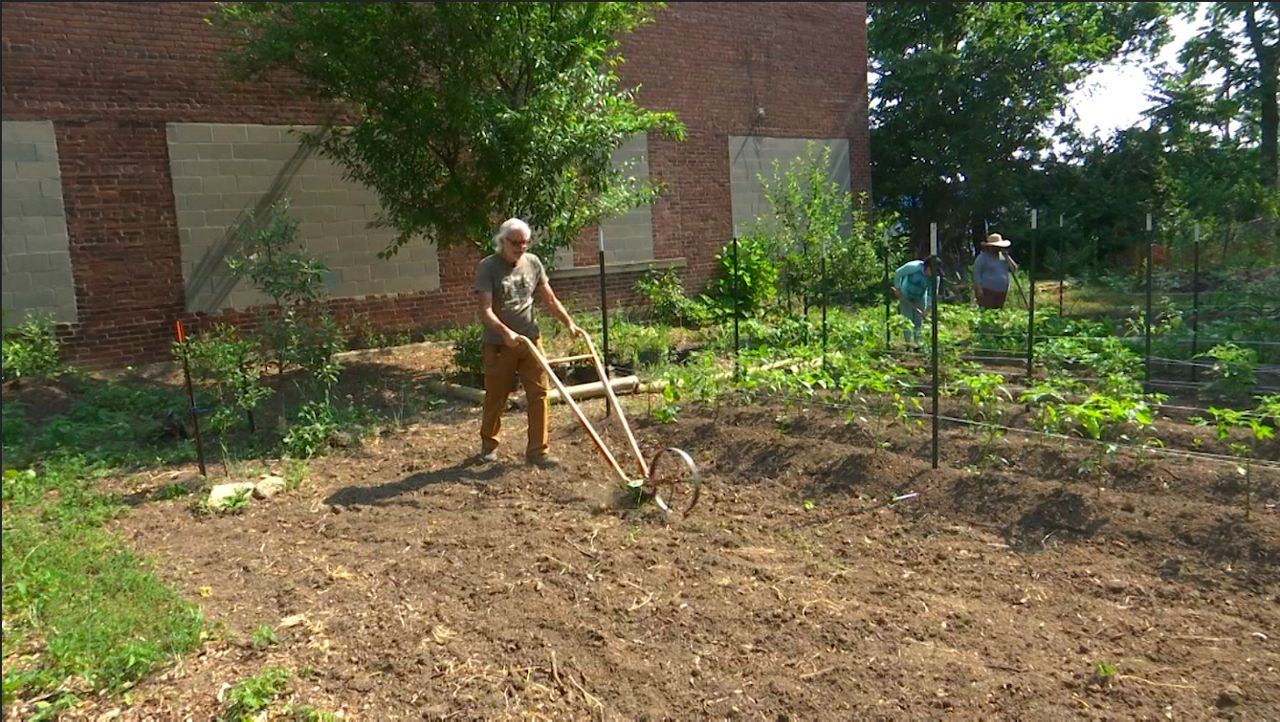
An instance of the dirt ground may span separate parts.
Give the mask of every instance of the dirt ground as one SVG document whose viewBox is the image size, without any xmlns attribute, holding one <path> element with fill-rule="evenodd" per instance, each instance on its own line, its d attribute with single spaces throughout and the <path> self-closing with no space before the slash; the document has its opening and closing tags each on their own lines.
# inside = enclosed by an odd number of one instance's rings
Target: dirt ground
<svg viewBox="0 0 1280 722">
<path fill-rule="evenodd" d="M 1076 471 L 1088 448 L 1011 436 L 998 441 L 1001 471 L 973 470 L 982 440 L 972 432 L 944 426 L 942 469 L 930 470 L 928 432 L 847 419 L 838 409 L 777 403 L 684 408 L 672 425 L 647 419 L 645 396 L 626 400 L 644 449 L 675 445 L 689 451 L 705 473 L 702 499 L 692 515 L 665 523 L 655 514 L 620 511 L 607 468 L 564 407 L 553 407 L 553 449 L 565 462 L 560 470 L 533 470 L 520 463 L 525 425 L 521 412 L 508 412 L 500 463 L 475 467 L 479 409 L 454 401 L 354 449 L 315 459 L 304 486 L 233 516 L 195 516 L 190 498 L 140 503 L 117 523 L 118 529 L 223 631 L 199 653 L 139 684 L 124 701 L 93 702 L 75 711 L 85 719 L 208 719 L 218 714 L 220 691 L 268 665 L 294 672 L 285 700 L 341 712 L 349 719 L 1023 719 L 1280 719 L 1280 514 L 1262 498 L 1245 517 L 1230 466 L 1170 457 L 1110 462 L 1105 474 L 1081 480 Z M 358 373 L 411 386 L 441 370 L 442 355 L 421 351 L 367 358 Z M 143 493 L 192 475 L 185 469 L 122 482 Z M 259 651 L 247 641 L 254 627 L 274 624 L 280 643 Z M 1253 472 L 1269 490 L 1280 481 L 1273 469 Z M 593 419 L 604 414 L 601 400 L 585 405 Z M 1115 667 L 1114 675 L 1096 675 L 1099 663 Z"/>
</svg>

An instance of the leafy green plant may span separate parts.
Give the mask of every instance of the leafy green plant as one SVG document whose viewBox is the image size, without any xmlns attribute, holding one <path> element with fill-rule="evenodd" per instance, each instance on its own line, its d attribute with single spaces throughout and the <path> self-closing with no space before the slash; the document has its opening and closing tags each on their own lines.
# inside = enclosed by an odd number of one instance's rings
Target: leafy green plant
<svg viewBox="0 0 1280 722">
<path fill-rule="evenodd" d="M 664 403 L 654 408 L 653 413 L 653 417 L 661 423 L 666 424 L 674 423 L 678 418 L 680 407 L 674 404 L 668 403 Z"/>
<path fill-rule="evenodd" d="M 665 359 L 672 347 L 671 334 L 665 326 L 657 325 L 638 325 L 619 321 L 611 323 L 610 344 L 610 354 L 612 359 L 637 368 L 643 365 L 652 366 Z"/>
<path fill-rule="evenodd" d="M 479 382 L 483 380 L 483 325 L 479 323 L 473 323 L 451 330 L 448 336 L 453 343 L 453 359 L 454 367 L 459 374 Z"/>
<path fill-rule="evenodd" d="M 1269 423 L 1273 426 L 1280 426 L 1280 394 L 1272 394 L 1255 397 L 1258 402 L 1254 412 L 1258 417 Z"/>
<path fill-rule="evenodd" d="M 185 344 L 174 343 L 173 354 L 179 361 L 187 354 L 193 380 L 213 394 L 214 406 L 209 418 L 209 427 L 216 432 L 224 432 L 232 428 L 241 414 L 245 414 L 253 431 L 253 411 L 274 392 L 264 384 L 261 375 L 262 362 L 261 345 L 254 339 L 242 337 L 238 331 L 229 325 L 216 324 L 211 332 L 187 340 Z"/>
<path fill-rule="evenodd" d="M 270 706 L 273 701 L 285 692 L 290 675 L 288 670 L 278 667 L 266 667 L 254 675 L 243 680 L 230 688 L 224 698 L 225 720 L 240 722 L 253 719 L 256 714 Z"/>
<path fill-rule="evenodd" d="M 923 420 L 919 417 L 923 413 L 923 409 L 920 398 L 914 396 L 906 397 L 899 393 L 894 393 L 892 405 L 896 419 L 909 432 L 923 427 Z"/>
<path fill-rule="evenodd" d="M 296 490 L 305 482 L 308 477 L 310 469 L 306 459 L 294 458 L 290 457 L 285 460 L 285 467 L 283 476 L 285 480 L 285 486 L 286 490 Z"/>
<path fill-rule="evenodd" d="M 297 459 L 309 459 L 323 451 L 328 445 L 333 434 L 341 428 L 337 414 L 331 404 L 326 400 L 307 402 L 298 410 L 295 420 L 290 426 L 282 441 L 282 450 L 287 456 Z"/>
<path fill-rule="evenodd" d="M 806 307 L 826 297 L 830 300 L 835 290 L 844 299 L 861 298 L 876 282 L 879 262 L 873 247 L 882 236 L 883 227 L 870 224 L 865 213 L 855 202 L 854 196 L 832 178 L 833 161 L 831 146 L 819 148 L 816 142 L 809 141 L 803 154 L 784 165 L 775 159 L 770 176 L 759 177 L 771 214 L 755 219 L 751 233 L 766 237 L 771 245 L 770 254 L 778 268 L 779 278 L 788 294 L 800 295 Z"/>
<path fill-rule="evenodd" d="M 2 359 L 3 380 L 18 383 L 25 378 L 47 377 L 56 376 L 61 370 L 59 358 L 59 344 L 52 318 L 45 315 L 27 316 L 18 326 L 4 330 L 0 351 Z"/>
<path fill-rule="evenodd" d="M 770 256 L 770 245 L 765 236 L 759 233 L 752 233 L 740 237 L 736 246 L 730 243 L 716 257 L 718 271 L 714 287 L 714 298 L 720 315 L 731 317 L 735 310 L 740 318 L 749 318 L 762 312 L 777 293 L 778 270 Z"/>
<path fill-rule="evenodd" d="M 1003 430 L 1000 425 L 1004 415 L 1002 403 L 1013 400 L 1011 393 L 1003 386 L 1004 378 L 998 374 L 990 373 L 981 373 L 970 375 L 962 375 L 954 382 L 967 399 L 966 412 L 970 419 L 979 422 L 984 439 L 981 457 L 984 463 L 991 461 L 1004 461 L 999 457 L 994 457 L 993 452 L 996 441 L 1003 436 Z"/>
<path fill-rule="evenodd" d="M 1207 373 L 1211 380 L 1210 386 L 1214 391 L 1231 395 L 1241 395 L 1246 394 L 1255 387 L 1258 356 L 1255 350 L 1240 347 L 1233 343 L 1222 343 L 1214 346 L 1196 357 L 1212 359 L 1213 363 Z"/>
<path fill-rule="evenodd" d="M 1275 438 L 1275 428 L 1268 423 L 1267 418 L 1257 411 L 1238 410 L 1229 408 L 1211 407 L 1207 410 L 1214 420 L 1216 438 L 1221 442 L 1227 443 L 1229 451 L 1241 462 L 1235 470 L 1242 479 L 1242 485 L 1245 491 L 1245 514 L 1249 514 L 1255 489 L 1251 461 L 1258 443 Z M 1233 429 L 1247 430 L 1252 437 L 1251 443 L 1231 442 L 1230 438 Z"/>
<path fill-rule="evenodd" d="M 705 324 L 709 319 L 709 312 L 702 303 L 686 295 L 681 277 L 678 272 L 672 269 L 653 269 L 645 273 L 635 284 L 636 291 L 649 302 L 653 319 L 661 323 L 697 328 Z"/>
<path fill-rule="evenodd" d="M 236 491 L 224 501 L 218 511 L 227 514 L 240 514 L 248 507 L 251 500 L 251 489 L 244 488 Z"/>
<path fill-rule="evenodd" d="M 226 260 L 228 267 L 236 277 L 246 279 L 271 299 L 271 306 L 264 312 L 261 324 L 261 337 L 278 375 L 296 367 L 304 369 L 314 381 L 324 388 L 332 388 L 341 367 L 334 355 L 344 348 L 341 330 L 320 302 L 324 295 L 324 277 L 328 270 L 324 264 L 307 251 L 297 237 L 299 222 L 288 213 L 289 202 L 286 198 L 271 205 L 264 214 L 253 214 L 236 229 L 242 248 Z"/>
</svg>

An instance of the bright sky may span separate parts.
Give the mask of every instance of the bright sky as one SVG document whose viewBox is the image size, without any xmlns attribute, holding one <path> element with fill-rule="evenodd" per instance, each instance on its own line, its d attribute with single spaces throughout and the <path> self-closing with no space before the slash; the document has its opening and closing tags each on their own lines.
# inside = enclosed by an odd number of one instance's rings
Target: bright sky
<svg viewBox="0 0 1280 722">
<path fill-rule="evenodd" d="M 1197 26 L 1179 17 L 1171 18 L 1172 40 L 1161 52 L 1155 61 L 1147 61 L 1140 64 L 1110 64 L 1095 71 L 1071 97 L 1072 106 L 1080 116 L 1080 129 L 1087 134 L 1101 133 L 1104 137 L 1116 129 L 1131 127 L 1142 122 L 1141 113 L 1151 106 L 1147 96 L 1151 89 L 1151 84 L 1144 71 L 1162 61 L 1175 66 L 1177 52 L 1185 41 L 1193 35 Z"/>
</svg>

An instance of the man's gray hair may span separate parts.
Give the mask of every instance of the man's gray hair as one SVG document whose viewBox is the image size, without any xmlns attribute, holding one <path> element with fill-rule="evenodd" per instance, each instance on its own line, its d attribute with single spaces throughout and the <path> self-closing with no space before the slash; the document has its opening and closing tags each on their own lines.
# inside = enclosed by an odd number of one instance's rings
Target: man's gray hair
<svg viewBox="0 0 1280 722">
<path fill-rule="evenodd" d="M 532 232 L 530 226 L 524 221 L 518 218 L 513 217 L 503 222 L 494 236 L 492 240 L 495 250 L 501 250 L 502 243 L 509 233 L 514 230 L 521 229 L 532 238 Z"/>
</svg>

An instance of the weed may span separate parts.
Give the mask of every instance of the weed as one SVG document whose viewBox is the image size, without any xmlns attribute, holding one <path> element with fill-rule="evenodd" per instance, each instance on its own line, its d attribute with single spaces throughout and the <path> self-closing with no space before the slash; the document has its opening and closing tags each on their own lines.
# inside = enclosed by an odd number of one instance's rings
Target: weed
<svg viewBox="0 0 1280 722">
<path fill-rule="evenodd" d="M 653 409 L 652 414 L 654 419 L 663 424 L 670 424 L 676 422 L 678 418 L 680 407 L 670 402 L 666 402 Z"/>
<path fill-rule="evenodd" d="M 336 722 L 340 719 L 334 712 L 318 709 L 310 705 L 300 705 L 296 706 L 291 706 L 286 712 L 286 718 L 295 722 Z"/>
<path fill-rule="evenodd" d="M 192 493 L 185 485 L 179 482 L 173 482 L 160 489 L 156 494 L 157 500 L 170 500 L 177 499 Z"/>
<path fill-rule="evenodd" d="M 252 633 L 250 639 L 251 646 L 255 649 L 263 649 L 278 643 L 278 638 L 273 627 L 269 625 L 263 624 L 255 628 Z"/>
<path fill-rule="evenodd" d="M 297 490 L 307 479 L 310 471 L 308 462 L 304 459 L 287 458 L 285 461 L 284 477 L 286 490 Z"/>
<path fill-rule="evenodd" d="M 249 506 L 251 495 L 251 491 L 246 488 L 237 491 L 228 498 L 223 504 L 220 511 L 229 514 L 237 514 L 242 512 Z"/>
<path fill-rule="evenodd" d="M 1116 665 L 1105 662 L 1099 662 L 1094 666 L 1093 673 L 1093 679 L 1099 686 L 1109 686 L 1113 684 L 1118 675 L 1118 669 Z"/>
<path fill-rule="evenodd" d="M 336 414 L 332 406 L 326 401 L 313 401 L 303 405 L 299 410 L 295 421 L 286 433 L 282 441 L 282 450 L 289 457 L 299 459 L 309 459 L 319 454 L 326 448 L 333 433 L 340 430 Z"/>
<path fill-rule="evenodd" d="M 228 690 L 225 697 L 225 714 L 224 719 L 237 722 L 254 718 L 255 714 L 265 709 L 285 691 L 290 674 L 287 670 L 279 667 L 266 667 L 256 674 L 239 682 Z"/>
</svg>

